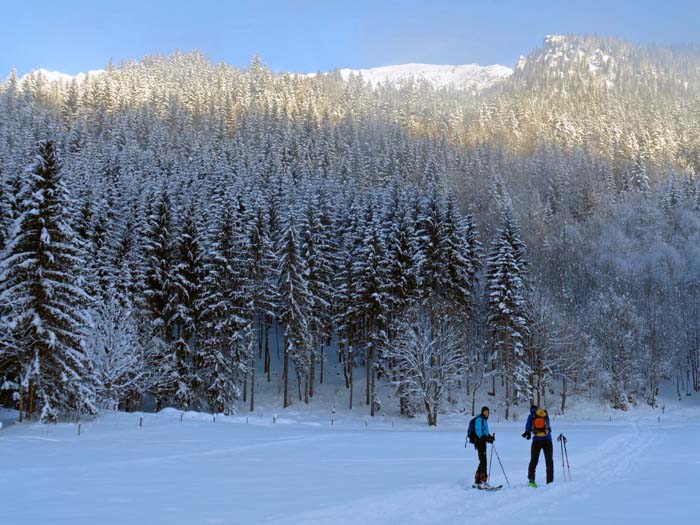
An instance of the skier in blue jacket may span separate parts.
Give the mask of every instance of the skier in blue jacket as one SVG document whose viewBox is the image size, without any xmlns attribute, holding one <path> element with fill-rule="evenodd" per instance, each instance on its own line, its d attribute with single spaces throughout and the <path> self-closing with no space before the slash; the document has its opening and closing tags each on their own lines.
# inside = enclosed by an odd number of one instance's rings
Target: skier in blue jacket
<svg viewBox="0 0 700 525">
<path fill-rule="evenodd" d="M 531 458 L 528 469 L 528 473 L 529 485 L 536 488 L 535 475 L 537 465 L 539 459 L 540 451 L 544 452 L 546 467 L 546 480 L 548 484 L 553 482 L 554 476 L 553 453 L 553 448 L 551 428 L 549 418 L 546 410 L 533 405 L 530 410 L 530 414 L 526 422 L 525 431 L 521 436 L 529 440 L 532 438 L 531 453 Z"/>
<path fill-rule="evenodd" d="M 487 452 L 486 454 L 487 443 L 493 443 L 496 437 L 490 434 L 488 425 L 489 409 L 486 405 L 481 410 L 480 415 L 475 419 L 474 426 L 474 431 L 476 438 L 474 445 L 478 453 L 479 464 L 475 476 L 475 485 L 479 487 L 488 485 L 487 462 Z"/>
</svg>

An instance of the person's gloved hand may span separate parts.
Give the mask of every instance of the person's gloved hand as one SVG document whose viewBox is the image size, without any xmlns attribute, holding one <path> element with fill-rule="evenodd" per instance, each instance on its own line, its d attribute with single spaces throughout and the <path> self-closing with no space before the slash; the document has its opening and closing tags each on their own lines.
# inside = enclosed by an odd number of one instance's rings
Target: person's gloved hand
<svg viewBox="0 0 700 525">
<path fill-rule="evenodd" d="M 495 435 L 491 435 L 486 438 L 486 439 L 488 443 L 493 443 L 495 440 Z"/>
<path fill-rule="evenodd" d="M 527 431 L 522 434 L 522 437 L 528 440 L 532 439 L 531 438 L 531 432 L 530 432 Z"/>
</svg>

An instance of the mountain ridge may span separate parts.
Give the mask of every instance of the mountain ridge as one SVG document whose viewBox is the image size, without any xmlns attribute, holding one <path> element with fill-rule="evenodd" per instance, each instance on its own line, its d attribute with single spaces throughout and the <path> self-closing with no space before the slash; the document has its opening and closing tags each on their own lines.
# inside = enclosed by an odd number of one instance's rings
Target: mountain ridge
<svg viewBox="0 0 700 525">
<path fill-rule="evenodd" d="M 382 84 L 388 83 L 394 87 L 399 87 L 404 83 L 414 81 L 425 81 L 437 88 L 451 88 L 478 91 L 486 89 L 513 74 L 512 68 L 498 64 L 483 66 L 476 64 L 448 65 L 417 63 L 402 64 L 360 69 L 344 68 L 338 70 L 344 80 L 348 80 L 351 75 L 358 75 L 375 87 Z"/>
</svg>

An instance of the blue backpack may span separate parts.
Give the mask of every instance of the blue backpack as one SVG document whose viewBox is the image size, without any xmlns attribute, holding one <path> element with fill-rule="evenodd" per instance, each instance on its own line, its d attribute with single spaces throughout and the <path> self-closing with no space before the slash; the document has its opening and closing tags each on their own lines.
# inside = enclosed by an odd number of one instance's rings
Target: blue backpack
<svg viewBox="0 0 700 525">
<path fill-rule="evenodd" d="M 474 444 L 476 444 L 477 440 L 477 436 L 475 430 L 475 423 L 476 419 L 481 416 L 476 416 L 470 420 L 468 427 L 467 435 L 469 443 Z"/>
</svg>

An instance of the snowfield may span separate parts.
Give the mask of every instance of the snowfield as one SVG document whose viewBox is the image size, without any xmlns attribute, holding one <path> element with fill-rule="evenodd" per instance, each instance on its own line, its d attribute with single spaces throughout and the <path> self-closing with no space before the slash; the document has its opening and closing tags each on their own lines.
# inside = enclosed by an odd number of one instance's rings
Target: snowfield
<svg viewBox="0 0 700 525">
<path fill-rule="evenodd" d="M 693 523 L 700 511 L 697 493 L 700 482 L 700 409 L 687 400 L 667 404 L 665 412 L 640 409 L 628 414 L 586 412 L 586 420 L 560 416 L 552 422 L 555 434 L 567 434 L 573 482 L 563 482 L 559 446 L 555 442 L 555 484 L 534 489 L 525 486 L 530 443 L 521 438 L 522 422 L 499 422 L 495 414 L 489 424 L 497 436 L 496 445 L 512 487 L 490 494 L 470 488 L 477 458 L 473 448 L 464 448 L 466 417 L 444 416 L 437 429 L 428 429 L 423 419 L 408 420 L 382 416 L 369 420 L 358 409 L 351 415 L 311 413 L 293 407 L 277 417 L 273 411 L 247 416 L 216 417 L 166 410 L 158 414 L 109 413 L 94 421 L 82 423 L 79 437 L 76 424 L 12 424 L 13 412 L 0 413 L 5 425 L 0 432 L 1 523 L 22 524 L 294 524 L 490 524 Z M 491 483 L 505 483 L 495 456 Z M 541 459 L 537 481 L 544 482 L 544 463 Z"/>
</svg>

